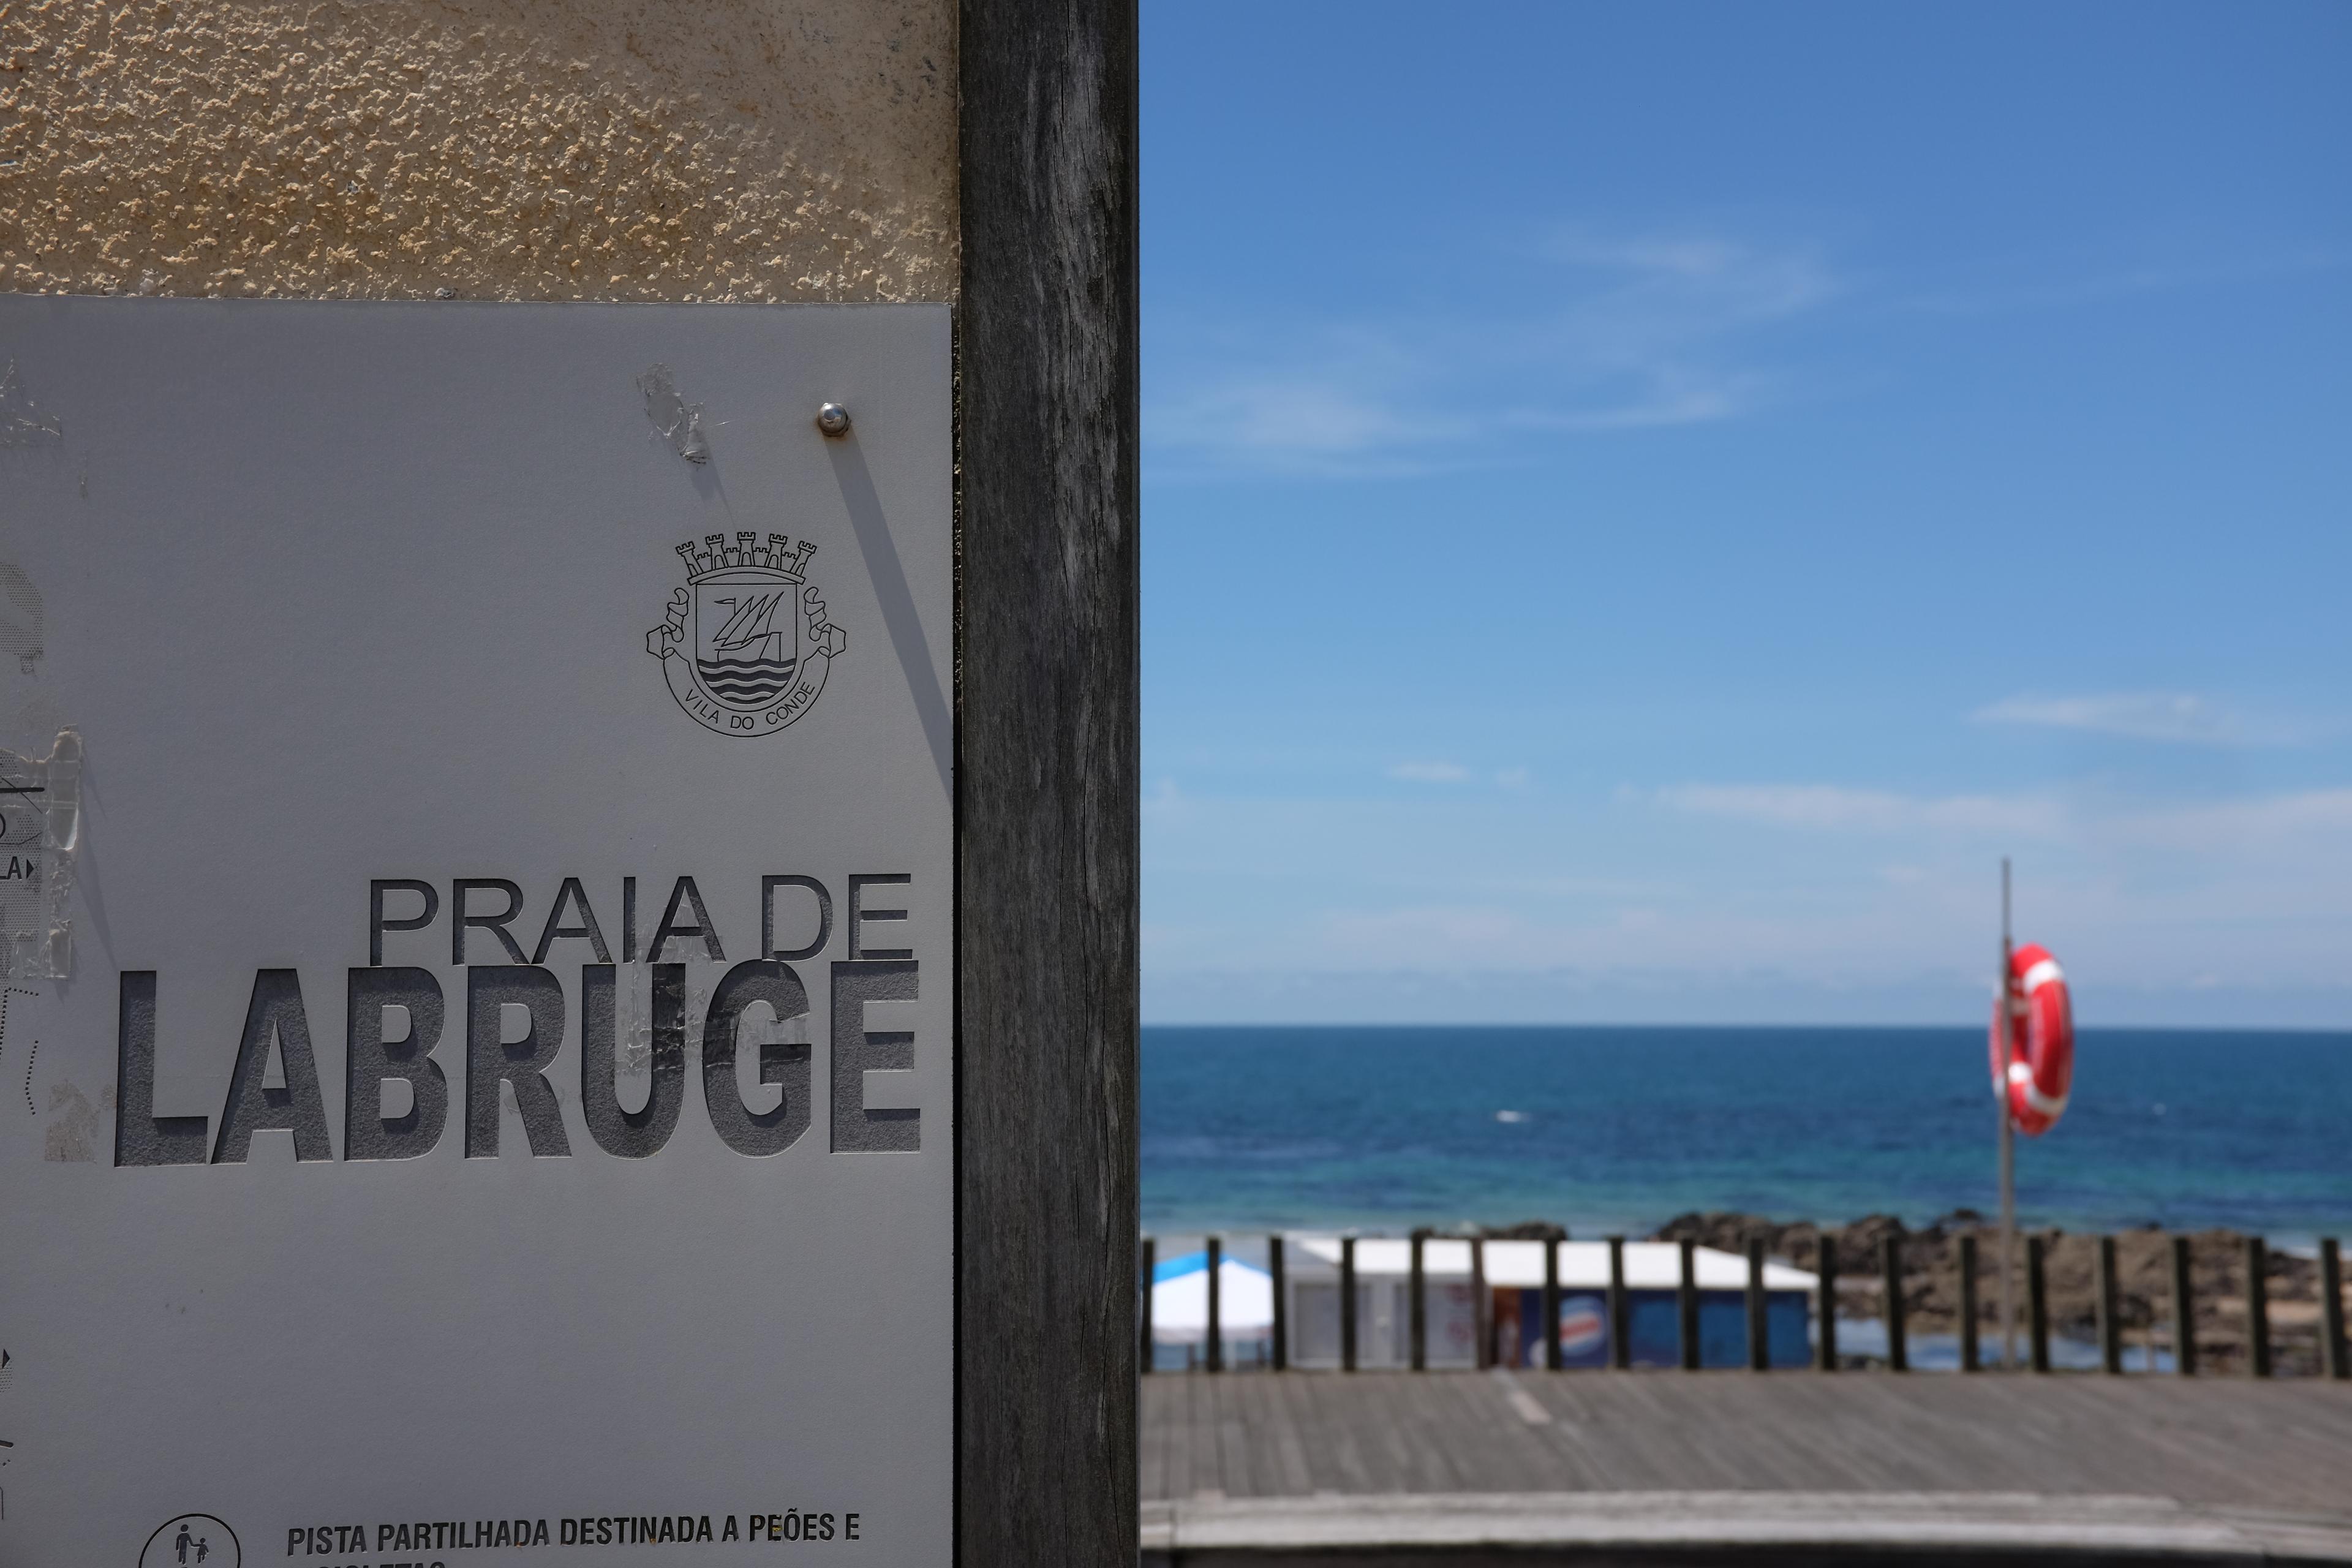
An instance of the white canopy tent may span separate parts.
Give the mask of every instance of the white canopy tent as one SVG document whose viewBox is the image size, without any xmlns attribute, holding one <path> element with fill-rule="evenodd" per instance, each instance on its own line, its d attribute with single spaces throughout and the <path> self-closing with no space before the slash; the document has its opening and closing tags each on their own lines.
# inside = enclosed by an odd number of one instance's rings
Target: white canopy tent
<svg viewBox="0 0 2352 1568">
<path fill-rule="evenodd" d="M 1543 1241 L 1491 1239 L 1484 1242 L 1484 1272 L 1490 1287 L 1540 1288 L 1544 1282 Z M 1674 1242 L 1628 1241 L 1624 1246 L 1625 1283 L 1632 1289 L 1674 1289 L 1680 1281 L 1680 1247 Z M 1605 1289 L 1610 1283 L 1608 1244 L 1599 1241 L 1559 1243 L 1559 1279 L 1563 1289 Z M 1408 1239 L 1360 1237 L 1355 1247 L 1355 1268 L 1360 1279 L 1410 1275 L 1412 1245 Z M 1748 1259 L 1734 1253 L 1701 1247 L 1695 1249 L 1695 1283 L 1705 1290 L 1744 1289 L 1748 1282 Z M 1462 1239 L 1431 1238 L 1423 1242 L 1423 1270 L 1432 1279 L 1467 1278 L 1472 1268 L 1470 1242 Z M 1768 1258 L 1762 1281 L 1769 1290 L 1812 1289 L 1817 1282 L 1814 1274 Z M 1336 1271 L 1341 1257 L 1341 1240 L 1328 1237 L 1291 1237 L 1292 1248 Z"/>
<path fill-rule="evenodd" d="M 1160 1266 L 1167 1272 L 1152 1285 L 1151 1332 L 1155 1343 L 1185 1344 L 1205 1342 L 1208 1326 L 1208 1275 L 1205 1254 L 1197 1254 Z M 1223 1259 L 1218 1271 L 1220 1334 L 1225 1341 L 1255 1339 L 1270 1332 L 1274 1313 L 1273 1284 L 1267 1272 L 1228 1257 Z"/>
</svg>

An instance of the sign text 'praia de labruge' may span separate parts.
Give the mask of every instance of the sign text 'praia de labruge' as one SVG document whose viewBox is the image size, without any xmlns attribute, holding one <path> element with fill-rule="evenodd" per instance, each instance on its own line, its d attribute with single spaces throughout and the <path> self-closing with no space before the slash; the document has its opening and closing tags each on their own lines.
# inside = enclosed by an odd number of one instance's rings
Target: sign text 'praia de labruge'
<svg viewBox="0 0 2352 1568">
<path fill-rule="evenodd" d="M 348 970 L 341 1003 L 346 1068 L 341 1156 L 344 1161 L 415 1159 L 438 1146 L 456 1110 L 467 1159 L 500 1154 L 501 1084 L 508 1086 L 532 1156 L 574 1155 L 551 1068 L 576 1030 L 582 1119 L 597 1151 L 625 1159 L 649 1158 L 667 1144 L 685 1110 L 688 1035 L 699 1039 L 702 1107 L 718 1139 L 740 1156 L 768 1156 L 793 1147 L 812 1126 L 813 1044 L 788 1040 L 758 1044 L 752 1077 L 764 1105 L 749 1104 L 738 1071 L 739 1039 L 745 1023 L 788 1025 L 811 1014 L 811 984 L 824 993 L 830 1092 L 828 1148 L 835 1152 L 915 1152 L 922 1146 L 919 1110 L 867 1104 L 867 1073 L 910 1071 L 917 1045 L 912 1031 L 868 1027 L 866 1004 L 917 1000 L 920 963 L 903 925 L 908 873 L 848 875 L 841 887 L 845 958 L 814 966 L 835 934 L 835 890 L 815 876 L 761 876 L 759 954 L 728 964 L 730 947 L 693 877 L 676 877 L 642 941 L 638 879 L 621 879 L 615 921 L 601 920 L 582 879 L 562 877 L 533 921 L 520 884 L 496 877 L 428 880 L 388 878 L 369 882 L 365 910 L 368 964 Z M 128 967 L 120 975 L 117 1167 L 242 1163 L 260 1131 L 288 1132 L 299 1163 L 337 1158 L 317 1065 L 314 1003 L 292 968 L 258 968 L 218 1116 L 156 1114 L 157 1053 L 172 1047 L 170 975 Z M 457 985 L 425 967 L 387 962 L 387 947 L 445 928 Z M 625 1042 L 623 989 L 628 966 L 643 964 L 646 978 L 646 1028 Z M 688 957 L 719 973 L 696 1019 L 690 1016 Z M 794 931 L 814 931 L 804 945 L 778 948 L 779 908 L 790 898 Z M 644 1070 L 643 1104 L 625 1107 L 621 1079 Z M 407 1108 L 387 1116 L 386 1087 L 404 1086 Z M 556 961 L 578 954 L 576 985 L 568 988 Z M 434 1054 L 452 1034 L 463 1037 L 447 1067 Z"/>
</svg>

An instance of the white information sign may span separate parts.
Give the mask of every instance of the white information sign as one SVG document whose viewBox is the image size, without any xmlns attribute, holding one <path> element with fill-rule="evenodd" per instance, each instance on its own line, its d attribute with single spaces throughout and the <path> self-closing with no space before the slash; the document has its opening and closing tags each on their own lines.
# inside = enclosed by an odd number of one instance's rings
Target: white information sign
<svg viewBox="0 0 2352 1568">
<path fill-rule="evenodd" d="M 241 302 L 0 297 L 0 1564 L 121 1568 L 776 1563 L 943 1563 L 951 1556 L 953 1190 L 951 331 L 946 309 Z"/>
</svg>

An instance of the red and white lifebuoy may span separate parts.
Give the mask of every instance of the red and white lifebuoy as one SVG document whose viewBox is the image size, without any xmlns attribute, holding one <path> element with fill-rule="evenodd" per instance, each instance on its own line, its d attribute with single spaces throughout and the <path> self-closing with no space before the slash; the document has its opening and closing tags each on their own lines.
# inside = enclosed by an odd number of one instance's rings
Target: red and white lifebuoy
<svg viewBox="0 0 2352 1568">
<path fill-rule="evenodd" d="M 1990 1041 L 1995 1093 L 2006 1100 L 2015 1127 L 2026 1135 L 2040 1135 L 2056 1123 L 2069 1101 L 2074 1061 L 2074 1032 L 2069 992 L 2063 971 L 2045 948 L 2028 943 L 2012 950 L 2005 998 L 2011 1016 L 2007 1082 L 2002 1082 L 2000 1005 L 1997 1002 Z"/>
</svg>

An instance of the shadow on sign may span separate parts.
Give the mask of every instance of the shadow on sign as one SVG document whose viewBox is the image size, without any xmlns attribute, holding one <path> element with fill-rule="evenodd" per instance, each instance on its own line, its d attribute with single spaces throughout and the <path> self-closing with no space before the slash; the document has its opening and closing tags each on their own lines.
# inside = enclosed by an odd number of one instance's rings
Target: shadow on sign
<svg viewBox="0 0 2352 1568">
<path fill-rule="evenodd" d="M 906 671 L 911 693 L 930 747 L 943 788 L 952 794 L 952 718 L 906 574 L 892 541 L 879 500 L 854 431 L 827 442 L 827 449 L 897 656 Z"/>
</svg>

